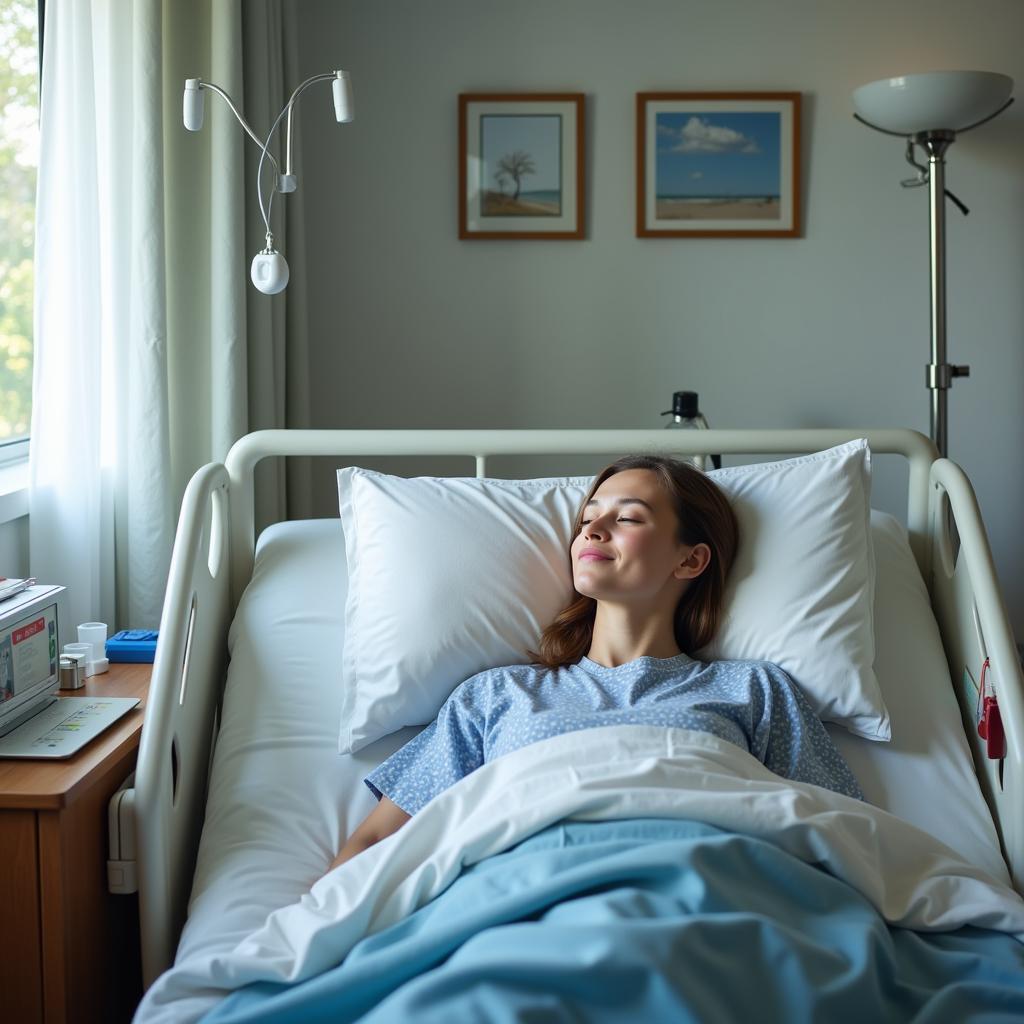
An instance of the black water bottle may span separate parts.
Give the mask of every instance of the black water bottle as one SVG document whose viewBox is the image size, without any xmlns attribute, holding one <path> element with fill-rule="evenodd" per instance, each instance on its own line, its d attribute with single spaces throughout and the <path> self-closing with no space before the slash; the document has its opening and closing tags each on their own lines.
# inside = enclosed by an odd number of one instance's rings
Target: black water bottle
<svg viewBox="0 0 1024 1024">
<path fill-rule="evenodd" d="M 673 417 L 666 425 L 666 429 L 709 429 L 708 422 L 699 409 L 699 397 L 697 392 L 689 391 L 675 391 L 672 398 L 672 409 L 664 411 L 661 415 L 669 415 Z M 682 460 L 688 462 L 702 471 L 706 470 L 709 459 L 714 468 L 721 468 L 721 455 L 704 456 L 695 455 L 682 457 Z"/>
</svg>

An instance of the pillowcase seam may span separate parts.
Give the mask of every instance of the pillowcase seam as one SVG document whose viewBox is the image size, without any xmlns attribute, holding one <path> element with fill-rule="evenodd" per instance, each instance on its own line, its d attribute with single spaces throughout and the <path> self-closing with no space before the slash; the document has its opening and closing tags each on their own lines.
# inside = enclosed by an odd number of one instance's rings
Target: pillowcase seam
<svg viewBox="0 0 1024 1024">
<path fill-rule="evenodd" d="M 500 486 L 526 487 L 530 488 L 549 487 L 554 483 L 583 487 L 588 489 L 594 478 L 593 476 L 554 477 L 522 479 L 495 477 L 450 477 L 420 476 L 403 479 L 421 482 L 435 482 L 441 484 L 449 484 L 453 481 L 462 479 L 476 483 L 483 483 Z M 390 474 L 357 467 L 349 467 L 356 473 L 369 477 L 388 478 Z"/>
<path fill-rule="evenodd" d="M 856 439 L 831 449 L 798 457 L 778 461 L 723 468 L 709 471 L 707 475 L 712 479 L 717 479 L 722 476 L 733 475 L 739 476 L 754 472 L 769 472 L 774 473 L 790 471 L 793 467 L 834 460 L 839 453 L 851 454 L 859 450 L 865 452 L 869 451 L 866 439 Z"/>
</svg>

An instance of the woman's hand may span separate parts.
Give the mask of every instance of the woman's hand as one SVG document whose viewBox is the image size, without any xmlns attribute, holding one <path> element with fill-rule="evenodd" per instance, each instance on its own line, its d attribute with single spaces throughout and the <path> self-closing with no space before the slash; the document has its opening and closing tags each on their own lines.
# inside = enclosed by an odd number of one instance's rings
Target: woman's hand
<svg viewBox="0 0 1024 1024">
<path fill-rule="evenodd" d="M 332 862 L 328 870 L 332 870 L 364 850 L 397 831 L 409 820 L 410 816 L 385 796 L 356 829 L 348 839 Z"/>
</svg>

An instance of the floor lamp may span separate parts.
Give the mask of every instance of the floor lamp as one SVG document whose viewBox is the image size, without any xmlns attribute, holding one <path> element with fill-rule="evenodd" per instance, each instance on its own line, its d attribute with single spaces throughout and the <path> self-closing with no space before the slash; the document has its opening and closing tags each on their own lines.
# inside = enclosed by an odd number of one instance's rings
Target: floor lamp
<svg viewBox="0 0 1024 1024">
<path fill-rule="evenodd" d="M 873 129 L 906 139 L 906 158 L 917 170 L 917 177 L 901 182 L 908 187 L 928 185 L 930 221 L 931 361 L 927 368 L 926 386 L 931 390 L 930 430 L 932 439 L 943 457 L 947 456 L 947 392 L 955 377 L 968 376 L 970 367 L 946 363 L 946 308 L 945 197 L 950 198 L 965 215 L 969 210 L 945 188 L 945 152 L 958 135 L 992 119 L 1012 104 L 1013 79 L 998 73 L 972 71 L 938 71 L 883 79 L 861 86 L 853 91 L 854 117 Z M 914 160 L 915 146 L 920 146 L 927 157 L 927 166 Z"/>
</svg>

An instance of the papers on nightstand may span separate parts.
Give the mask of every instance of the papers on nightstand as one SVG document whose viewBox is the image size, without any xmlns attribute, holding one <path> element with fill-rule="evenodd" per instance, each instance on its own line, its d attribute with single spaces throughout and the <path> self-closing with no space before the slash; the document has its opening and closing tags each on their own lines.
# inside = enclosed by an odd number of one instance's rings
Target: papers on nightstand
<svg viewBox="0 0 1024 1024">
<path fill-rule="evenodd" d="M 19 579 L 0 577 L 0 601 L 3 601 L 25 591 L 28 587 L 33 586 L 37 582 L 35 578 Z"/>
</svg>

